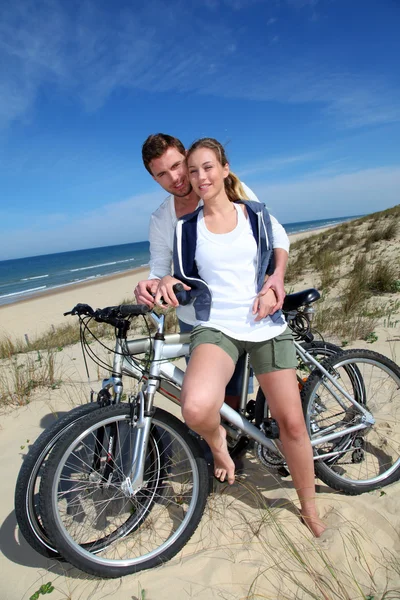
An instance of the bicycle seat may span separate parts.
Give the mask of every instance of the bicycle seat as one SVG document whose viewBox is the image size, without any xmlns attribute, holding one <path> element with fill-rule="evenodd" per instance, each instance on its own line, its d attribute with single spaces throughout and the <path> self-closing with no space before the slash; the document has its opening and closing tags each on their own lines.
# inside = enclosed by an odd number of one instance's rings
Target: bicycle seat
<svg viewBox="0 0 400 600">
<path fill-rule="evenodd" d="M 285 312 L 298 309 L 301 306 L 314 302 L 320 298 L 320 294 L 317 289 L 311 288 L 299 292 L 286 295 L 283 305 L 282 310 Z"/>
</svg>

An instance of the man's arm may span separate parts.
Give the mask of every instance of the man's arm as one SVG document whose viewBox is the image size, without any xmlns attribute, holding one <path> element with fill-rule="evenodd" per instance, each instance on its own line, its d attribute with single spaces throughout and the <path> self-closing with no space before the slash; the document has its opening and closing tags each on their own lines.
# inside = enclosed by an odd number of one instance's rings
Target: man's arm
<svg viewBox="0 0 400 600">
<path fill-rule="evenodd" d="M 261 296 L 271 289 L 275 292 L 276 298 L 276 303 L 268 314 L 272 314 L 276 311 L 282 308 L 285 296 L 284 283 L 284 278 L 286 270 L 289 253 L 290 242 L 285 230 L 281 224 L 271 214 L 270 216 L 272 229 L 272 243 L 274 250 L 274 259 L 275 267 L 274 271 L 270 276 L 266 275 L 264 284 L 258 295 Z"/>
<path fill-rule="evenodd" d="M 141 304 L 146 304 L 151 307 L 154 305 L 154 299 L 160 280 L 165 276 L 171 274 L 172 252 L 172 246 L 169 237 L 171 227 L 164 220 L 164 228 L 162 225 L 160 215 L 156 212 L 151 215 L 149 229 L 150 253 L 150 272 L 148 280 L 139 281 L 134 291 L 137 302 Z"/>
<path fill-rule="evenodd" d="M 281 248 L 275 248 L 274 251 L 275 271 L 270 275 L 266 275 L 263 286 L 258 295 L 264 295 L 270 289 L 274 290 L 276 297 L 276 303 L 269 314 L 272 314 L 282 308 L 285 296 L 284 283 L 284 279 L 288 258 L 288 252 Z"/>
<path fill-rule="evenodd" d="M 163 223 L 158 215 L 152 214 L 150 220 L 149 231 L 150 253 L 150 270 L 149 279 L 160 279 L 165 276 L 171 274 L 172 268 L 172 259 L 173 243 L 174 229 L 172 224 L 165 222 Z"/>
</svg>

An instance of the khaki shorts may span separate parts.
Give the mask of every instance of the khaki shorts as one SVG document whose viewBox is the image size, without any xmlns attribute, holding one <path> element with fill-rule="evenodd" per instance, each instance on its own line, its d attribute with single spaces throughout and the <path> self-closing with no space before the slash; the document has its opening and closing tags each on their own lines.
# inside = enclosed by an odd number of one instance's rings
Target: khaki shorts
<svg viewBox="0 0 400 600">
<path fill-rule="evenodd" d="M 223 349 L 232 359 L 235 364 L 240 356 L 245 352 L 249 353 L 250 362 L 256 375 L 267 373 L 284 369 L 291 369 L 296 368 L 297 364 L 295 348 L 293 342 L 293 336 L 291 331 L 288 327 L 283 333 L 272 339 L 259 342 L 250 342 L 233 339 L 220 331 L 213 328 L 204 327 L 200 325 L 195 327 L 191 333 L 191 338 L 190 353 L 198 346 L 202 344 L 213 344 Z"/>
</svg>

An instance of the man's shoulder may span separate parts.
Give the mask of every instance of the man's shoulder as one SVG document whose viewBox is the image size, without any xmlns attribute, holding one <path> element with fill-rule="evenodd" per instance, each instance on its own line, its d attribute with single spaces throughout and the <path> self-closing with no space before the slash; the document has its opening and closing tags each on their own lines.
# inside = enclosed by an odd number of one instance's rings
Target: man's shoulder
<svg viewBox="0 0 400 600">
<path fill-rule="evenodd" d="M 171 204 L 173 201 L 173 196 L 169 194 L 157 209 L 153 212 L 151 216 L 157 219 L 160 218 L 165 218 L 166 214 L 171 214 Z"/>
<path fill-rule="evenodd" d="M 252 189 L 250 189 L 242 180 L 241 183 L 243 190 L 247 196 L 248 198 L 248 200 L 252 201 L 259 202 L 259 200 L 257 196 L 255 194 Z"/>
</svg>

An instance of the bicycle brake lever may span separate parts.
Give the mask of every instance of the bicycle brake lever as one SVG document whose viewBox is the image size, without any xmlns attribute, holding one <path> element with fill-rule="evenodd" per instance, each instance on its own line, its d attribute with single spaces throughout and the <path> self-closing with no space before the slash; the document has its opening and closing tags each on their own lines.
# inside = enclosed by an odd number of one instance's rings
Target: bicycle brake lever
<svg viewBox="0 0 400 600">
<path fill-rule="evenodd" d="M 64 316 L 71 315 L 80 315 L 85 314 L 83 315 L 93 316 L 94 312 L 92 308 L 87 304 L 77 304 L 71 311 L 64 313 Z"/>
</svg>

